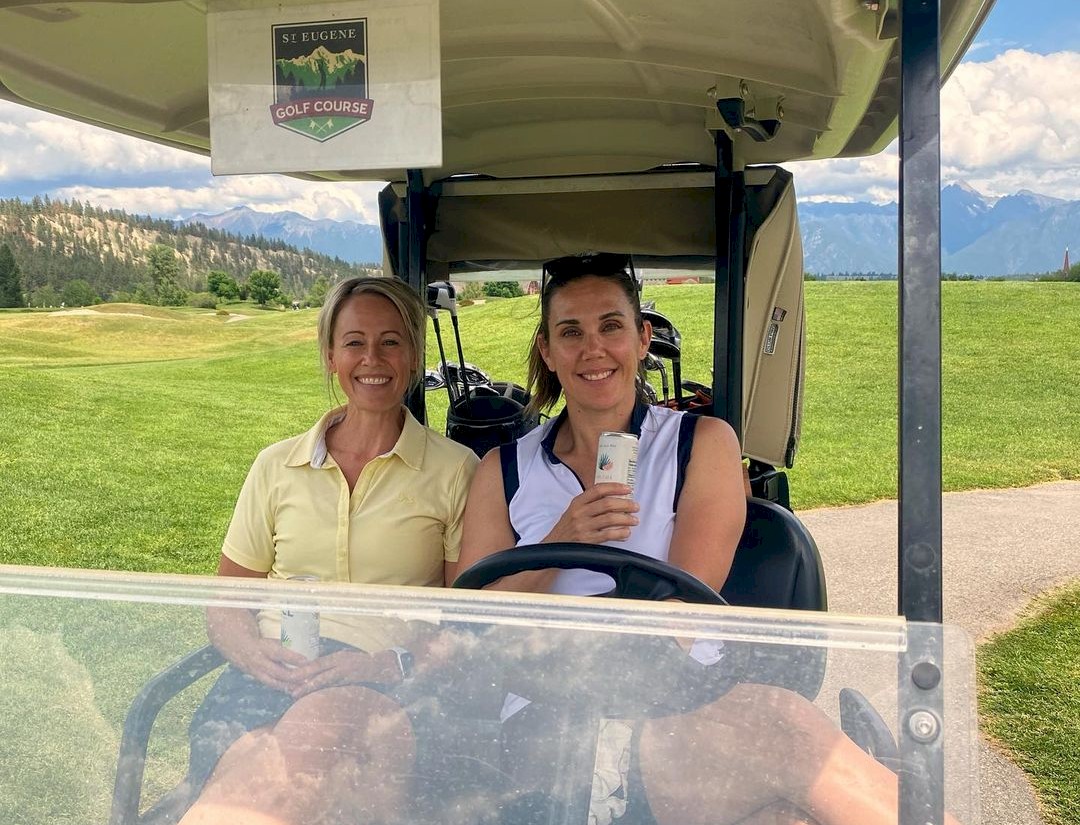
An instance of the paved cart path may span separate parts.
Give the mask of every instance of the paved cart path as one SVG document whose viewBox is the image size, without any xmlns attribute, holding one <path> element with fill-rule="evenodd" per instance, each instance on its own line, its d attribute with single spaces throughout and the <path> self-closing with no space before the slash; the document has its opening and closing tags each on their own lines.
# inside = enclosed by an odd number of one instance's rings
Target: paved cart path
<svg viewBox="0 0 1080 825">
<path fill-rule="evenodd" d="M 1080 481 L 1045 484 L 1022 489 L 946 493 L 943 506 L 944 604 L 945 622 L 960 625 L 978 641 L 1009 627 L 1033 597 L 1080 576 Z M 857 506 L 806 511 L 798 513 L 817 541 L 827 570 L 830 610 L 845 613 L 887 615 L 896 612 L 896 501 L 889 501 Z M 982 740 L 980 752 L 981 820 L 984 825 L 1044 825 L 1027 779 L 1021 771 Z"/>
</svg>

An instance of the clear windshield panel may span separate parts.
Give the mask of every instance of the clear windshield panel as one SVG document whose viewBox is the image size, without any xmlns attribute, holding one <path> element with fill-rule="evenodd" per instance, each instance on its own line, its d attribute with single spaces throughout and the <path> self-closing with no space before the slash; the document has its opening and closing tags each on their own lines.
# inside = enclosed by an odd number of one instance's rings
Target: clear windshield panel
<svg viewBox="0 0 1080 825">
<path fill-rule="evenodd" d="M 0 821 L 7 823 L 253 822 L 562 823 L 569 825 L 739 821 L 896 822 L 897 773 L 926 774 L 898 733 L 910 730 L 945 762 L 945 808 L 959 823 L 977 822 L 973 664 L 968 641 L 955 629 L 873 619 L 597 599 L 522 596 L 428 589 L 286 583 L 0 568 L 0 663 L 4 676 L 0 740 Z M 913 653 L 935 664 L 912 684 L 909 659 Z M 208 619 L 217 642 L 239 666 L 230 666 L 208 641 Z M 940 709 L 925 700 L 939 683 L 945 692 Z M 252 627 L 264 641 L 245 643 Z"/>
</svg>

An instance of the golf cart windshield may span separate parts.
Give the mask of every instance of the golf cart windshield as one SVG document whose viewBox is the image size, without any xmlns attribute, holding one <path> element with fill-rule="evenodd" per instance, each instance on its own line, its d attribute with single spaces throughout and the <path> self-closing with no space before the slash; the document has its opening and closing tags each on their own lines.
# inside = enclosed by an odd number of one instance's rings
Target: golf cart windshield
<svg viewBox="0 0 1080 825">
<path fill-rule="evenodd" d="M 604 823 L 641 795 L 634 786 L 657 760 L 668 760 L 686 779 L 666 792 L 693 809 L 712 804 L 721 785 L 735 799 L 739 787 L 767 776 L 780 783 L 784 764 L 804 765 L 810 776 L 834 742 L 789 736 L 793 717 L 842 719 L 844 726 L 892 772 L 912 770 L 886 742 L 901 724 L 946 743 L 946 806 L 964 823 L 976 822 L 971 655 L 963 638 L 946 627 L 942 647 L 947 673 L 944 715 L 898 718 L 897 671 L 917 635 L 942 635 L 942 628 L 892 619 L 857 619 L 763 611 L 717 611 L 685 604 L 522 596 L 496 598 L 457 591 L 231 581 L 29 569 L 1 568 L 0 632 L 6 678 L 2 734 L 5 789 L 0 796 L 0 820 L 13 823 L 109 822 L 115 825 L 172 821 L 189 803 L 189 733 L 193 712 L 219 675 L 220 655 L 206 646 L 206 608 L 283 612 L 350 627 L 359 635 L 390 623 L 409 625 L 417 635 L 437 635 L 438 664 L 412 675 L 397 695 L 430 751 L 396 780 L 409 784 L 409 805 L 424 806 L 433 823 Z M 682 747 L 666 745 L 648 732 L 670 727 L 707 700 L 727 695 L 740 709 L 722 724 L 697 723 L 700 736 L 714 737 L 704 783 Z M 266 776 L 262 793 L 285 793 L 312 778 L 292 769 L 286 753 L 276 775 Z M 873 730 L 855 691 L 882 711 L 889 727 Z M 805 787 L 777 787 L 776 796 L 803 799 Z M 315 720 L 309 730 L 293 730 L 295 740 L 320 733 Z M 428 821 L 410 807 L 401 821 Z M 638 743 L 633 762 L 626 762 L 631 739 Z M 529 735 L 512 736 L 515 726 L 526 726 Z"/>
</svg>

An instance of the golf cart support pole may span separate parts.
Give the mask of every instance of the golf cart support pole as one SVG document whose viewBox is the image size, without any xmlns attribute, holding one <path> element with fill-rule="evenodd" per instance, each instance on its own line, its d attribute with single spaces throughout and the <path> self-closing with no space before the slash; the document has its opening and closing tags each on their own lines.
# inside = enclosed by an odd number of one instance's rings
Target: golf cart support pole
<svg viewBox="0 0 1080 825">
<path fill-rule="evenodd" d="M 407 172 L 406 206 L 407 220 L 404 239 L 399 237 L 400 251 L 399 260 L 404 262 L 404 279 L 416 293 L 421 302 L 426 302 L 426 284 L 425 269 L 426 257 L 425 206 L 424 202 L 425 188 L 421 170 L 410 168 Z M 426 425 L 426 401 L 423 385 L 421 381 L 408 395 L 406 403 L 415 418 Z"/>
<path fill-rule="evenodd" d="M 899 223 L 900 227 L 898 303 L 899 349 L 899 511 L 898 582 L 899 611 L 909 622 L 927 623 L 909 626 L 908 643 L 898 662 L 899 742 L 902 768 L 899 778 L 899 818 L 901 825 L 939 824 L 944 821 L 943 681 L 942 664 L 941 389 L 940 177 L 940 0 L 905 0 L 900 7 L 901 99 L 899 117 Z"/>
<path fill-rule="evenodd" d="M 714 134 L 716 161 L 714 176 L 715 230 L 716 244 L 714 298 L 713 415 L 725 419 L 733 428 L 741 445 L 743 432 L 742 409 L 743 369 L 742 346 L 745 294 L 745 257 L 746 195 L 744 171 L 735 171 L 733 141 L 725 131 L 718 129 Z M 677 395 L 682 389 L 676 385 Z"/>
</svg>

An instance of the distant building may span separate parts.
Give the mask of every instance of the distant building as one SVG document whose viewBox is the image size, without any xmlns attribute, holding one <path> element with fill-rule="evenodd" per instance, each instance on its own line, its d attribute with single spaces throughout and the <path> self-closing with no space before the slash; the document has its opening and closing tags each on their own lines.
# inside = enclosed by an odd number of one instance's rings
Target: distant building
<svg viewBox="0 0 1080 825">
<path fill-rule="evenodd" d="M 1069 251 L 1068 245 L 1065 251 L 1063 267 L 1062 273 L 1065 275 L 1068 275 L 1071 268 L 1070 262 Z"/>
</svg>

